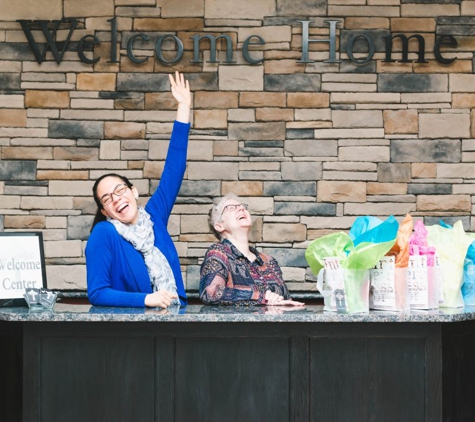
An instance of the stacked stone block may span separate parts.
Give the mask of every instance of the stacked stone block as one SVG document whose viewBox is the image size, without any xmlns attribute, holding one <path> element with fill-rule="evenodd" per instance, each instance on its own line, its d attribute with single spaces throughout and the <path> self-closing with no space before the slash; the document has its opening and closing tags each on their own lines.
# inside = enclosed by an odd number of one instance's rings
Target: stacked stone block
<svg viewBox="0 0 475 422">
<path fill-rule="evenodd" d="M 254 217 L 252 240 L 256 246 L 277 258 L 292 291 L 316 291 L 315 278 L 308 269 L 303 253 L 310 240 L 335 231 L 347 231 L 357 216 L 372 215 L 384 218 L 393 214 L 400 220 L 408 213 L 428 224 L 461 220 L 466 231 L 475 231 L 473 208 L 475 192 L 475 77 L 473 73 L 475 44 L 475 1 L 461 0 L 263 0 L 189 0 L 185 3 L 167 0 L 28 0 L 20 2 L 0 1 L 0 229 L 7 231 L 43 231 L 49 287 L 56 289 L 82 290 L 86 288 L 84 251 L 95 209 L 90 192 L 95 178 L 109 171 L 129 176 L 138 189 L 144 204 L 160 180 L 176 107 L 169 91 L 168 72 L 183 71 L 193 87 L 192 125 L 187 172 L 168 226 L 180 256 L 188 292 L 198 290 L 199 267 L 206 249 L 214 240 L 207 226 L 207 213 L 214 200 L 231 191 L 245 198 Z M 77 25 L 59 65 L 50 50 L 39 65 L 18 20 L 57 20 L 76 18 Z M 302 20 L 310 20 L 309 35 L 311 40 L 329 38 L 328 19 L 337 20 L 337 63 L 329 63 L 329 46 L 327 42 L 309 43 L 309 63 L 301 63 L 303 43 Z M 425 63 L 418 62 L 417 43 L 410 39 L 408 61 L 402 61 L 400 39 L 393 40 L 392 62 L 386 61 L 384 37 L 398 33 L 424 36 Z M 161 62 L 154 50 L 155 42 L 166 33 L 183 40 L 183 58 L 172 65 Z M 226 42 L 218 40 L 215 64 L 207 41 L 202 41 L 198 60 L 194 60 L 193 35 L 228 35 L 233 44 L 233 64 L 227 63 Z M 459 45 L 442 49 L 443 58 L 457 58 L 450 64 L 439 63 L 434 51 L 438 36 L 453 35 Z M 78 59 L 79 42 L 85 35 L 96 36 L 100 43 L 83 52 L 88 59 L 101 58 L 92 65 Z M 266 41 L 249 49 L 250 58 L 261 63 L 251 64 L 241 54 L 247 37 L 258 36 Z M 111 60 L 111 21 L 115 16 L 117 25 L 117 60 Z M 133 53 L 143 63 L 134 63 L 127 52 L 127 42 L 139 32 L 148 38 L 135 39 Z M 176 46 L 169 38 L 163 42 L 163 54 L 168 61 L 176 55 Z M 45 39 L 38 24 L 30 26 L 41 49 Z M 369 52 L 363 37 L 374 39 L 374 56 L 363 63 Z M 70 24 L 62 23 L 56 41 L 68 38 Z M 346 48 L 356 34 L 360 39 L 353 44 L 353 61 Z"/>
</svg>

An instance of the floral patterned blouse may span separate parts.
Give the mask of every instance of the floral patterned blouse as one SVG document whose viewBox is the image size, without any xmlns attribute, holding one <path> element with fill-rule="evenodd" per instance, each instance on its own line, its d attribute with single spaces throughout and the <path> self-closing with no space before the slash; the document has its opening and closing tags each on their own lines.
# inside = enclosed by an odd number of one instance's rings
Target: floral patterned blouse
<svg viewBox="0 0 475 422">
<path fill-rule="evenodd" d="M 269 290 L 282 296 L 286 299 L 290 299 L 289 293 L 282 276 L 282 272 L 276 260 L 267 254 L 258 252 L 255 248 L 249 248 L 257 258 L 252 262 L 239 251 L 229 240 L 225 239 L 219 243 L 215 243 L 207 250 L 200 272 L 200 298 L 206 305 L 247 305 L 266 304 L 265 292 Z"/>
</svg>

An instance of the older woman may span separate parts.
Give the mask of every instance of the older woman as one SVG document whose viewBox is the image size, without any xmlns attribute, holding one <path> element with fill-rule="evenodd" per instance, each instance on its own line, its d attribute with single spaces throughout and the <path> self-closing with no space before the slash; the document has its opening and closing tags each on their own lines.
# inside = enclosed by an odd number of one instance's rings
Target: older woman
<svg viewBox="0 0 475 422">
<path fill-rule="evenodd" d="M 291 299 L 287 288 L 282 277 L 282 272 L 276 260 L 270 256 L 250 246 L 248 237 L 252 224 L 247 204 L 243 203 L 239 197 L 231 193 L 223 197 L 209 212 L 209 226 L 220 242 L 212 245 L 206 253 L 200 272 L 200 298 L 205 304 L 222 305 L 238 304 L 245 305 L 261 304 L 266 305 L 305 305 Z"/>
<path fill-rule="evenodd" d="M 138 191 L 126 177 L 113 173 L 104 175 L 97 179 L 93 187 L 94 199 L 98 207 L 86 248 L 86 262 L 88 297 L 93 306 L 156 307 L 166 308 L 172 304 L 185 304 L 187 300 L 183 284 L 178 255 L 167 229 L 167 223 L 179 191 L 186 167 L 186 163 L 191 99 L 189 84 L 177 71 L 175 79 L 170 74 L 171 93 L 178 103 L 177 113 L 172 132 L 167 157 L 159 186 L 144 208 L 137 206 Z"/>
</svg>

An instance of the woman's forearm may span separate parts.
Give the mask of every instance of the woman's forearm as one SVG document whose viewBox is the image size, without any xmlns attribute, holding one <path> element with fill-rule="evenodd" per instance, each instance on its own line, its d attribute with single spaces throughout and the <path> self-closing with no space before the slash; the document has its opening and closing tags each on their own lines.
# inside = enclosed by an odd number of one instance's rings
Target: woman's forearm
<svg viewBox="0 0 475 422">
<path fill-rule="evenodd" d="M 182 123 L 189 123 L 190 119 L 190 104 L 180 103 L 179 104 L 177 109 L 176 120 Z"/>
</svg>

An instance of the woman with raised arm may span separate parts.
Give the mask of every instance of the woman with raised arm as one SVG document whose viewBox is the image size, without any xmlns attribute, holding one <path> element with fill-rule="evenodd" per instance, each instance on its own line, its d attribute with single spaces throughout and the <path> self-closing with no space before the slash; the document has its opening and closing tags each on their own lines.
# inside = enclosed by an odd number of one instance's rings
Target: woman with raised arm
<svg viewBox="0 0 475 422">
<path fill-rule="evenodd" d="M 89 301 L 95 306 L 156 307 L 166 308 L 172 304 L 185 305 L 187 301 L 183 283 L 178 255 L 167 229 L 167 224 L 185 173 L 188 140 L 191 99 L 189 84 L 180 73 L 176 72 L 175 77 L 169 75 L 172 95 L 178 103 L 176 119 L 174 123 L 163 173 L 158 188 L 143 208 L 137 205 L 138 192 L 135 186 L 124 176 L 113 173 L 105 174 L 97 179 L 93 187 L 93 195 L 98 208 L 86 247 L 87 286 Z"/>
<path fill-rule="evenodd" d="M 282 306 L 287 305 L 300 306 L 305 304 L 292 300 L 283 279 L 281 270 L 276 260 L 270 256 L 257 250 L 249 245 L 249 234 L 252 224 L 251 218 L 247 204 L 243 203 L 239 197 L 231 193 L 224 196 L 209 212 L 209 225 L 212 231 L 220 241 L 210 246 L 205 255 L 200 272 L 200 299 L 207 305 L 259 305 Z"/>
</svg>

